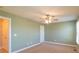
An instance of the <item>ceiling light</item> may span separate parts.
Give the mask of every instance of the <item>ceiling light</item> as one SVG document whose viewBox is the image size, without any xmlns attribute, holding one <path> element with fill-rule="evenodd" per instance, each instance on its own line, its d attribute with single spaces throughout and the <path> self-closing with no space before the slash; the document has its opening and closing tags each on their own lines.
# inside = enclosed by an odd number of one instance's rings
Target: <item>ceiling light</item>
<svg viewBox="0 0 79 59">
<path fill-rule="evenodd" d="M 47 24 L 52 23 L 52 19 L 54 22 L 55 16 L 47 15 L 46 15 L 42 17 L 43 21 L 43 22 Z"/>
<path fill-rule="evenodd" d="M 49 20 L 48 22 L 51 23 L 53 21 Z"/>
<path fill-rule="evenodd" d="M 44 20 L 46 21 L 44 22 L 48 24 L 50 22 L 48 20 Z"/>
</svg>

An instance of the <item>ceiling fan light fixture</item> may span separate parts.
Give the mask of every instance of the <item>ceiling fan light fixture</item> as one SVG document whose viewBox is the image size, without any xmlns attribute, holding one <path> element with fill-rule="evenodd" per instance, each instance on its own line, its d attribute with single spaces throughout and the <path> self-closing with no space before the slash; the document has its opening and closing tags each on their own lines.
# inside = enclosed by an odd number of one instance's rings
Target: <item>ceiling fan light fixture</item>
<svg viewBox="0 0 79 59">
<path fill-rule="evenodd" d="M 47 20 L 45 20 L 45 23 L 48 24 L 50 22 Z"/>
<path fill-rule="evenodd" d="M 51 23 L 53 21 L 49 20 L 48 22 Z"/>
<path fill-rule="evenodd" d="M 46 16 L 43 16 L 43 21 L 47 24 L 52 23 L 52 19 L 54 22 L 55 16 L 48 15 L 44 15 Z"/>
<path fill-rule="evenodd" d="M 52 16 L 49 16 L 49 20 L 53 19 L 52 18 Z"/>
</svg>

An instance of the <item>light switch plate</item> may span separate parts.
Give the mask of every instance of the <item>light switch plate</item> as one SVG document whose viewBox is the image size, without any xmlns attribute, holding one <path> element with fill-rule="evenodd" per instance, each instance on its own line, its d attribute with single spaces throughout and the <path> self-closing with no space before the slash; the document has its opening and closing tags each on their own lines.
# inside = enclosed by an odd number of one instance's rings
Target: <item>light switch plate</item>
<svg viewBox="0 0 79 59">
<path fill-rule="evenodd" d="M 15 37 L 18 35 L 14 34 Z"/>
</svg>

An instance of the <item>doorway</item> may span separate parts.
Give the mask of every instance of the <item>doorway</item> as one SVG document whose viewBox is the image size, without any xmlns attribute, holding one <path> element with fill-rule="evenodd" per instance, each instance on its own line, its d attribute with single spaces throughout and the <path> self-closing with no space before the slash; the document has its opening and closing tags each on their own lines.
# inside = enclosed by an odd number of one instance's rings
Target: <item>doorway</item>
<svg viewBox="0 0 79 59">
<path fill-rule="evenodd" d="M 8 18 L 0 17 L 0 53 L 8 53 L 9 51 L 9 34 L 10 36 L 9 31 L 9 24 L 10 26 Z"/>
</svg>

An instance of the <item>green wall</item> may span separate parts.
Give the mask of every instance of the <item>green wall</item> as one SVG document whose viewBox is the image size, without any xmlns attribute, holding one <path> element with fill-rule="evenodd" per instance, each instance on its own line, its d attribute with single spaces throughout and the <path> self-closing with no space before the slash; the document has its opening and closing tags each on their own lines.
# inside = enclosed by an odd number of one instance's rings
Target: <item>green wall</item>
<svg viewBox="0 0 79 59">
<path fill-rule="evenodd" d="M 11 48 L 12 50 L 11 50 L 12 52 L 31 45 L 36 43 L 39 43 L 40 42 L 40 24 L 32 21 L 31 20 L 14 15 L 17 15 L 9 14 L 10 13 L 4 12 L 4 11 L 0 11 L 0 16 L 10 17 L 11 18 L 11 26 L 12 28 L 11 28 L 12 33 L 11 34 L 12 36 L 11 36 Z M 15 37 L 14 34 L 17 34 L 17 36 Z M 31 43 L 32 42 L 32 44 Z M 30 43 L 30 44 L 29 44 Z M 28 44 L 29 44 L 29 45 Z"/>
<path fill-rule="evenodd" d="M 76 21 L 68 21 L 70 22 L 66 22 L 56 23 L 45 25 L 45 39 L 46 41 L 50 41 L 60 43 L 68 44 L 75 45 L 76 43 Z"/>
</svg>

